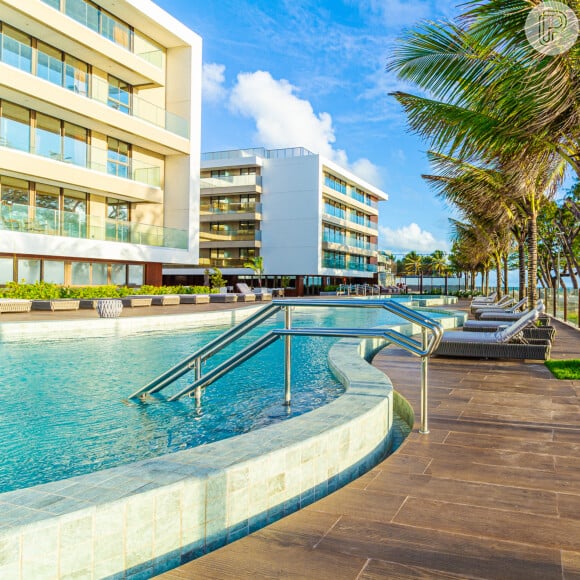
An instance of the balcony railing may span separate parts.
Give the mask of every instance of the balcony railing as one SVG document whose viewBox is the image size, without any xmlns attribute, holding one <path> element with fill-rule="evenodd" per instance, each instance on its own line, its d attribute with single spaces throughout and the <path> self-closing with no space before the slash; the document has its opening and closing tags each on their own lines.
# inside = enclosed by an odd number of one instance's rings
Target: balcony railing
<svg viewBox="0 0 580 580">
<path fill-rule="evenodd" d="M 256 213 L 260 214 L 262 211 L 262 203 L 247 202 L 219 202 L 210 204 L 204 203 L 200 204 L 200 210 L 201 214 L 214 214 L 218 215 L 225 214 Z"/>
<path fill-rule="evenodd" d="M 335 269 L 348 270 L 370 272 L 376 272 L 377 268 L 375 264 L 365 264 L 357 262 L 342 260 L 334 258 L 323 258 L 322 263 L 322 267 L 326 268 Z"/>
<path fill-rule="evenodd" d="M 230 268 L 243 268 L 245 263 L 247 262 L 247 259 L 237 258 L 201 258 L 197 261 L 199 266 L 207 267 Z"/>
<path fill-rule="evenodd" d="M 261 241 L 261 230 L 233 229 L 225 229 L 219 231 L 215 230 L 207 231 L 200 231 L 200 242 L 238 241 Z"/>
<path fill-rule="evenodd" d="M 353 187 L 332 179 L 329 176 L 325 175 L 324 180 L 324 184 L 329 188 L 348 197 L 375 209 L 378 209 L 378 203 L 358 191 Z"/>
<path fill-rule="evenodd" d="M 0 54 L 0 61 L 26 72 L 32 74 L 32 63 L 35 52 L 38 63 L 36 67 L 36 76 L 68 90 L 106 105 L 127 114 L 154 124 L 187 139 L 189 135 L 189 123 L 185 119 L 122 89 L 114 87 L 104 80 L 93 75 L 89 81 L 88 72 L 74 69 L 71 65 L 44 53 L 39 50 L 33 51 L 32 47 L 6 35 L 0 34 L 0 40 L 2 47 Z"/>
<path fill-rule="evenodd" d="M 163 68 L 163 51 L 142 35 L 125 24 L 109 16 L 97 7 L 83 0 L 66 0 L 66 5 L 62 11 L 69 17 L 125 49 L 135 54 L 158 68 Z M 56 9 L 61 11 L 60 0 L 41 0 Z"/>
<path fill-rule="evenodd" d="M 0 132 L 0 146 L 29 153 L 57 161 L 62 162 L 157 187 L 161 186 L 161 168 L 135 159 L 127 159 L 125 163 L 120 163 L 118 159 L 109 156 L 110 150 L 89 145 L 82 141 L 66 136 L 62 139 L 58 134 L 43 135 L 43 143 L 34 148 L 30 146 L 30 126 L 12 122 L 7 132 L 9 138 L 4 137 Z"/>
<path fill-rule="evenodd" d="M 262 185 L 262 176 L 258 175 L 241 175 L 237 176 L 209 177 L 201 178 L 200 183 L 200 188 L 203 189 L 215 188 L 238 187 L 242 186 L 247 187 L 254 187 Z"/>
<path fill-rule="evenodd" d="M 201 161 L 215 161 L 251 157 L 273 158 L 274 159 L 296 157 L 314 155 L 312 152 L 302 147 L 267 150 L 269 149 L 261 148 L 254 148 L 202 153 Z"/>
<path fill-rule="evenodd" d="M 178 249 L 188 249 L 188 231 L 134 222 L 109 219 L 97 216 L 80 215 L 73 212 L 69 212 L 18 204 L 2 204 L 0 212 L 0 229 L 25 233 L 41 234 L 74 238 L 120 242 Z"/>
<path fill-rule="evenodd" d="M 323 242 L 339 244 L 355 248 L 372 251 L 376 251 L 378 248 L 377 244 L 366 242 L 344 235 L 340 235 L 324 233 L 323 236 Z"/>
</svg>

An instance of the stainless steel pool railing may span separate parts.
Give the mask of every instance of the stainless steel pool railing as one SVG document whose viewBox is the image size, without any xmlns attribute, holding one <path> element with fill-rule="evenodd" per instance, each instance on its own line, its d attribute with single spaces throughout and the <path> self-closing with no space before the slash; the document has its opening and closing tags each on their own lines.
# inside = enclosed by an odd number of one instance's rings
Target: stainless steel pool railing
<svg viewBox="0 0 580 580">
<path fill-rule="evenodd" d="M 199 404 L 201 400 L 201 389 L 212 383 L 280 338 L 285 340 L 284 359 L 285 369 L 284 404 L 289 405 L 291 401 L 291 340 L 293 336 L 321 336 L 362 338 L 379 338 L 397 345 L 421 358 L 421 433 L 428 434 L 428 358 L 437 347 L 443 334 L 443 329 L 440 323 L 392 300 L 341 299 L 337 300 L 311 299 L 286 299 L 274 301 L 247 319 L 215 339 L 149 383 L 132 394 L 130 398 L 151 394 L 159 391 L 190 371 L 195 370 L 195 381 L 170 397 L 167 401 L 174 401 L 184 396 L 193 393 Z M 421 342 L 392 329 L 322 328 L 292 328 L 292 310 L 300 307 L 361 308 L 382 308 L 420 327 L 421 331 Z M 285 328 L 271 330 L 225 361 L 201 376 L 201 363 L 281 310 L 285 310 Z"/>
</svg>

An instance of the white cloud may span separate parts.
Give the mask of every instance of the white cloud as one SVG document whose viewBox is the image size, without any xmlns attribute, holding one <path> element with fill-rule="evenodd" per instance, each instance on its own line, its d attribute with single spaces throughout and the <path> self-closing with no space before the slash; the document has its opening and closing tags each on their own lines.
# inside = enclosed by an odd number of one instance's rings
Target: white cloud
<svg viewBox="0 0 580 580">
<path fill-rule="evenodd" d="M 299 98 L 296 94 L 297 88 L 284 79 L 276 80 L 267 71 L 257 71 L 253 73 L 240 73 L 230 96 L 230 104 L 232 109 L 239 114 L 254 119 L 257 131 L 256 140 L 262 145 L 268 148 L 280 148 L 302 146 L 331 160 L 355 173 L 364 179 L 375 184 L 379 183 L 379 169 L 367 159 L 362 158 L 351 164 L 345 151 L 332 146 L 336 140 L 331 115 L 326 112 L 316 113 L 308 100 Z"/>
<path fill-rule="evenodd" d="M 379 245 L 383 248 L 394 251 L 415 251 L 419 253 L 431 253 L 437 249 L 446 251 L 449 247 L 448 241 L 442 240 L 437 240 L 433 234 L 428 231 L 422 229 L 415 222 L 397 229 L 392 229 L 385 226 L 379 226 Z"/>
<path fill-rule="evenodd" d="M 225 98 L 227 92 L 224 86 L 225 80 L 225 65 L 214 63 L 208 63 L 203 65 L 202 80 L 202 87 L 203 99 L 209 102 L 219 102 Z"/>
</svg>

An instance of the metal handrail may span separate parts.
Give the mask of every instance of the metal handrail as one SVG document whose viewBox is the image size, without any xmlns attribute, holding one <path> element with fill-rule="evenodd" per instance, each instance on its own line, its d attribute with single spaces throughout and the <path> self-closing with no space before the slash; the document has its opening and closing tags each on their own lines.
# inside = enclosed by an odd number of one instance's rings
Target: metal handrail
<svg viewBox="0 0 580 580">
<path fill-rule="evenodd" d="M 440 323 L 392 300 L 371 301 L 362 299 L 334 300 L 323 300 L 286 299 L 273 301 L 258 312 L 212 341 L 149 383 L 132 394 L 130 398 L 158 392 L 195 368 L 195 381 L 167 400 L 174 401 L 193 392 L 199 404 L 201 399 L 201 390 L 244 362 L 280 338 L 285 339 L 285 404 L 290 405 L 290 386 L 291 336 L 321 336 L 367 338 L 378 338 L 394 343 L 415 355 L 421 357 L 421 433 L 428 433 L 427 418 L 427 370 L 428 358 L 437 348 L 443 335 L 443 329 Z M 422 338 L 420 342 L 391 328 L 377 329 L 333 328 L 324 329 L 316 328 L 291 329 L 291 312 L 294 307 L 326 307 L 381 308 L 397 315 L 404 319 L 421 327 Z M 285 309 L 285 328 L 271 330 L 249 345 L 210 371 L 202 377 L 200 364 L 278 312 Z"/>
</svg>

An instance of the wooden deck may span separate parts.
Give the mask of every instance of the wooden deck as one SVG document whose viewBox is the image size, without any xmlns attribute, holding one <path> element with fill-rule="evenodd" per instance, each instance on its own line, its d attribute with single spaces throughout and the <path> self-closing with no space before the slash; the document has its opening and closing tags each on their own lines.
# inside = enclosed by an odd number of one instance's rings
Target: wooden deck
<svg viewBox="0 0 580 580">
<path fill-rule="evenodd" d="M 430 364 L 429 435 L 418 434 L 419 417 L 413 431 L 397 452 L 364 476 L 322 500 L 247 537 L 159 577 L 165 580 L 194 579 L 287 578 L 324 579 L 422 578 L 580 579 L 580 381 L 558 381 L 542 363 L 434 358 Z M 419 410 L 419 360 L 392 346 L 375 358 L 374 364 L 390 376 L 396 388 Z M 558 332 L 552 353 L 553 358 L 580 358 L 580 331 L 555 322 Z"/>
</svg>

